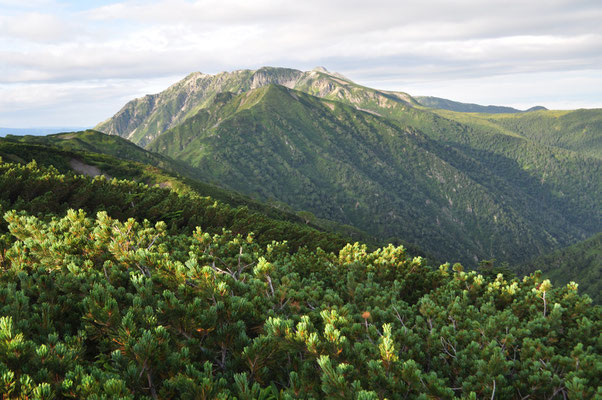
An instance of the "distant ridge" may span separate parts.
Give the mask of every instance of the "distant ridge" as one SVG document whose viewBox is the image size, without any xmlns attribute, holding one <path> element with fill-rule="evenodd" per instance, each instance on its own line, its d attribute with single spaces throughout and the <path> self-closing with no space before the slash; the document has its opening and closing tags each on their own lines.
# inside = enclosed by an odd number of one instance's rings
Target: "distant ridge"
<svg viewBox="0 0 602 400">
<path fill-rule="evenodd" d="M 463 103 L 442 98 L 429 96 L 414 96 L 415 99 L 422 105 L 429 108 L 440 109 L 459 112 L 484 113 L 498 114 L 499 113 L 516 113 L 536 111 L 543 110 L 547 110 L 544 106 L 535 106 L 523 111 L 512 107 L 491 105 L 485 106 L 472 103 Z"/>
<path fill-rule="evenodd" d="M 535 106 L 523 111 L 525 112 L 540 111 L 544 110 L 542 111 L 549 110 L 546 107 L 540 106 Z"/>
<path fill-rule="evenodd" d="M 16 135 L 46 135 L 50 134 L 67 132 L 80 131 L 87 129 L 87 127 L 49 127 L 27 128 L 12 128 L 0 127 L 0 136 L 4 136 L 9 134 Z"/>
</svg>

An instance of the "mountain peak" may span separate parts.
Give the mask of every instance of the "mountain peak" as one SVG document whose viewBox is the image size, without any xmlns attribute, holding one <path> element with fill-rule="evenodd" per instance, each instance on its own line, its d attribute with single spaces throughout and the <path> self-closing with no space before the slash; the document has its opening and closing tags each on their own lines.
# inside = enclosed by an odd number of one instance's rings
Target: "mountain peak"
<svg viewBox="0 0 602 400">
<path fill-rule="evenodd" d="M 544 111 L 549 110 L 545 107 L 543 106 L 534 106 L 524 111 L 527 112 L 540 111 Z"/>
<path fill-rule="evenodd" d="M 314 68 L 313 68 L 311 72 L 314 73 L 322 73 L 348 82 L 352 82 L 352 81 L 343 75 L 337 72 L 332 72 L 322 66 L 318 66 Z"/>
<path fill-rule="evenodd" d="M 328 72 L 326 68 L 319 67 L 310 72 L 287 68 L 265 66 L 255 70 L 244 69 L 210 75 L 199 72 L 192 73 L 160 93 L 133 100 L 127 104 L 113 117 L 97 125 L 96 129 L 109 134 L 116 134 L 129 139 L 138 144 L 144 146 L 164 131 L 171 128 L 211 103 L 214 96 L 222 92 L 230 92 L 237 94 L 272 84 L 281 85 L 290 89 L 302 86 L 306 88 L 308 93 L 316 95 L 323 92 L 324 96 L 329 95 L 334 98 L 343 98 L 349 93 L 339 93 L 337 87 L 352 82 L 340 74 Z"/>
<path fill-rule="evenodd" d="M 250 87 L 252 89 L 272 84 L 278 84 L 292 88 L 303 74 L 303 72 L 298 70 L 286 68 L 263 67 L 253 72 Z"/>
</svg>

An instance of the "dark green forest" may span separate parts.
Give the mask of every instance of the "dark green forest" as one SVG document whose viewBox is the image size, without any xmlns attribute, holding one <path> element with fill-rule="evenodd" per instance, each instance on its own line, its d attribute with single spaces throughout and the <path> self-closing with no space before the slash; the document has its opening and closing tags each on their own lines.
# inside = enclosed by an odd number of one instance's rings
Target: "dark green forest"
<svg viewBox="0 0 602 400">
<path fill-rule="evenodd" d="M 410 256 L 403 247 L 386 246 L 371 252 L 364 244 L 337 244 L 315 229 L 303 236 L 301 229 L 296 244 L 289 229 L 289 242 L 272 240 L 268 233 L 234 232 L 226 208 L 156 187 L 128 181 L 59 173 L 54 167 L 0 163 L 3 223 L 0 245 L 0 388 L 5 398 L 216 398 L 261 399 L 294 398 L 388 399 L 417 398 L 592 398 L 602 395 L 599 379 L 602 363 L 600 355 L 601 309 L 579 293 L 576 284 L 554 286 L 537 272 L 524 278 L 465 271 L 460 264 L 429 265 L 423 258 Z M 151 205 L 171 195 L 184 214 L 195 208 L 191 231 L 184 218 L 168 218 L 159 212 L 169 201 L 154 209 Z M 261 229 L 261 223 L 248 222 L 245 226 Z"/>
</svg>

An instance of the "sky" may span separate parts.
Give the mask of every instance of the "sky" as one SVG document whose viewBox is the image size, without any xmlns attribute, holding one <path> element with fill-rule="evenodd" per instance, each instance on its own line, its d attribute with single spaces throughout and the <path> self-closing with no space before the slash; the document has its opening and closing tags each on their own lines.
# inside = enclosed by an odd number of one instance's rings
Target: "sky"
<svg viewBox="0 0 602 400">
<path fill-rule="evenodd" d="M 553 109 L 602 108 L 602 2 L 598 0 L 486 0 L 302 0 L 199 0 L 110 1 L 0 0 L 0 127 L 92 126 L 112 116 L 129 100 L 163 90 L 193 71 L 212 73 L 265 66 L 278 66 L 307 70 L 320 66 L 339 73 L 360 84 L 379 89 L 404 91 L 412 95 L 431 95 L 464 102 L 511 106 L 522 109 L 540 105 Z"/>
</svg>

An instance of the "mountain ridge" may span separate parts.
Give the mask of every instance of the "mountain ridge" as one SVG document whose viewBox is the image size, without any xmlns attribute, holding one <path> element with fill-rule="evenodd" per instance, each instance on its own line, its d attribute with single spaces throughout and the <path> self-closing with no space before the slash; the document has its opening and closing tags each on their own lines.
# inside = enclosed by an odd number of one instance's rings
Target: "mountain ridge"
<svg viewBox="0 0 602 400">
<path fill-rule="evenodd" d="M 320 68 L 305 72 L 288 68 L 263 67 L 257 70 L 238 70 L 210 75 L 198 72 L 192 73 L 160 93 L 146 96 L 130 101 L 112 117 L 98 124 L 94 129 L 110 134 L 116 134 L 127 138 L 139 145 L 144 146 L 163 131 L 177 125 L 206 105 L 216 93 L 231 92 L 238 94 L 269 84 L 279 84 L 291 88 L 296 88 L 317 96 L 333 99 L 340 99 L 355 90 L 356 93 L 367 89 L 371 91 L 371 98 L 363 99 L 364 102 L 390 100 L 409 104 L 415 102 L 409 95 L 399 92 L 384 92 L 362 87 L 336 73 L 332 73 Z M 360 104 L 362 99 L 353 99 Z"/>
<path fill-rule="evenodd" d="M 519 113 L 536 111 L 547 110 L 544 106 L 534 106 L 524 110 L 520 110 L 512 107 L 491 105 L 481 105 L 473 103 L 466 103 L 433 96 L 415 96 L 414 98 L 422 105 L 429 108 L 440 109 L 459 112 L 482 113 L 494 114 L 513 113 Z"/>
<path fill-rule="evenodd" d="M 487 207 L 507 208 L 494 198 L 508 198 L 502 191 L 492 197 L 487 192 L 500 185 L 510 192 L 513 186 L 490 173 L 486 179 L 496 183 L 480 182 L 460 171 L 476 161 L 474 169 L 482 175 L 485 166 L 458 147 L 452 158 L 446 154 L 453 149 L 442 147 L 420 131 L 396 125 L 386 118 L 335 101 L 323 99 L 280 86 L 270 85 L 229 98 L 233 104 L 204 109 L 177 127 L 166 132 L 148 145 L 149 149 L 184 161 L 206 172 L 205 179 L 248 193 L 257 193 L 264 199 L 274 196 L 298 209 L 306 209 L 319 216 L 362 227 L 370 217 L 349 216 L 375 204 L 388 205 L 392 217 L 405 209 L 406 220 L 417 214 L 408 207 L 417 202 L 403 194 L 403 186 L 389 185 L 400 177 L 416 186 L 415 195 L 422 198 L 422 208 L 429 209 L 436 203 L 441 209 L 429 211 L 437 224 L 450 220 L 445 231 L 456 232 L 458 237 L 468 236 L 467 232 L 458 229 L 456 221 L 466 221 L 455 204 L 453 212 L 446 209 L 459 199 L 451 186 L 447 194 L 436 187 L 454 179 L 454 175 L 462 176 L 464 183 L 480 193 L 478 198 L 489 198 Z M 393 231 L 385 227 L 399 217 L 395 217 L 387 223 L 385 218 L 380 222 L 380 235 L 416 238 L 418 231 Z M 544 205 L 556 221 L 564 221 L 564 216 Z M 354 178 L 331 181 L 341 171 Z M 409 162 L 395 156 L 404 146 Z M 455 253 L 454 259 L 472 264 L 465 255 Z M 486 247 L 482 243 L 479 259 L 495 255 L 483 251 Z M 316 195 L 322 200 L 313 204 L 306 199 Z M 253 98 L 242 109 L 238 106 L 245 98 Z M 336 198 L 324 192 L 343 190 Z M 358 180 L 369 189 L 349 185 Z M 442 257 L 432 245 L 424 249 Z M 430 226 L 422 212 L 421 227 Z M 361 202 L 352 199 L 360 193 L 366 196 Z M 383 137 L 363 134 L 378 130 Z M 257 156 L 256 160 L 245 155 L 248 150 Z M 367 166 L 366 162 L 379 164 L 376 169 Z M 468 203 L 464 208 L 472 210 L 475 206 Z M 452 166 L 462 159 L 458 170 Z M 295 190 L 303 186 L 303 195 Z M 428 231 L 438 230 L 435 224 Z M 471 246 L 464 242 L 465 251 Z M 562 230 L 557 226 L 555 236 Z M 432 196 L 439 198 L 434 204 Z M 373 228 L 370 233 L 379 235 Z M 360 121 L 352 125 L 348 121 Z M 398 147 L 388 148 L 393 143 Z M 355 165 L 364 165 L 358 170 Z M 444 247 L 440 240 L 437 246 Z M 512 201 L 518 206 L 516 197 Z M 451 237 L 445 241 L 451 243 Z"/>
<path fill-rule="evenodd" d="M 309 211 L 317 216 L 357 226 L 383 238 L 399 237 L 417 244 L 441 258 L 475 265 L 480 260 L 495 258 L 502 261 L 517 262 L 584 239 L 597 231 L 602 210 L 602 183 L 596 177 L 601 170 L 600 151 L 587 143 L 600 135 L 599 113 L 540 111 L 509 114 L 475 114 L 425 108 L 407 93 L 370 89 L 319 68 L 309 71 L 266 67 L 255 71 L 242 70 L 211 75 L 196 73 L 157 95 L 161 102 L 141 114 L 146 122 L 132 121 L 135 130 L 121 132 L 146 148 L 192 165 L 203 171 L 203 179 L 240 191 L 265 201 L 283 202 L 300 211 Z M 146 129 L 162 116 L 169 115 L 174 126 L 163 131 Z M 186 105 L 178 115 L 170 113 L 176 98 Z M 139 99 L 128 103 L 123 110 L 141 107 Z M 111 127 L 127 115 L 120 111 Z M 538 125 L 547 127 L 545 133 L 536 129 Z"/>
</svg>

